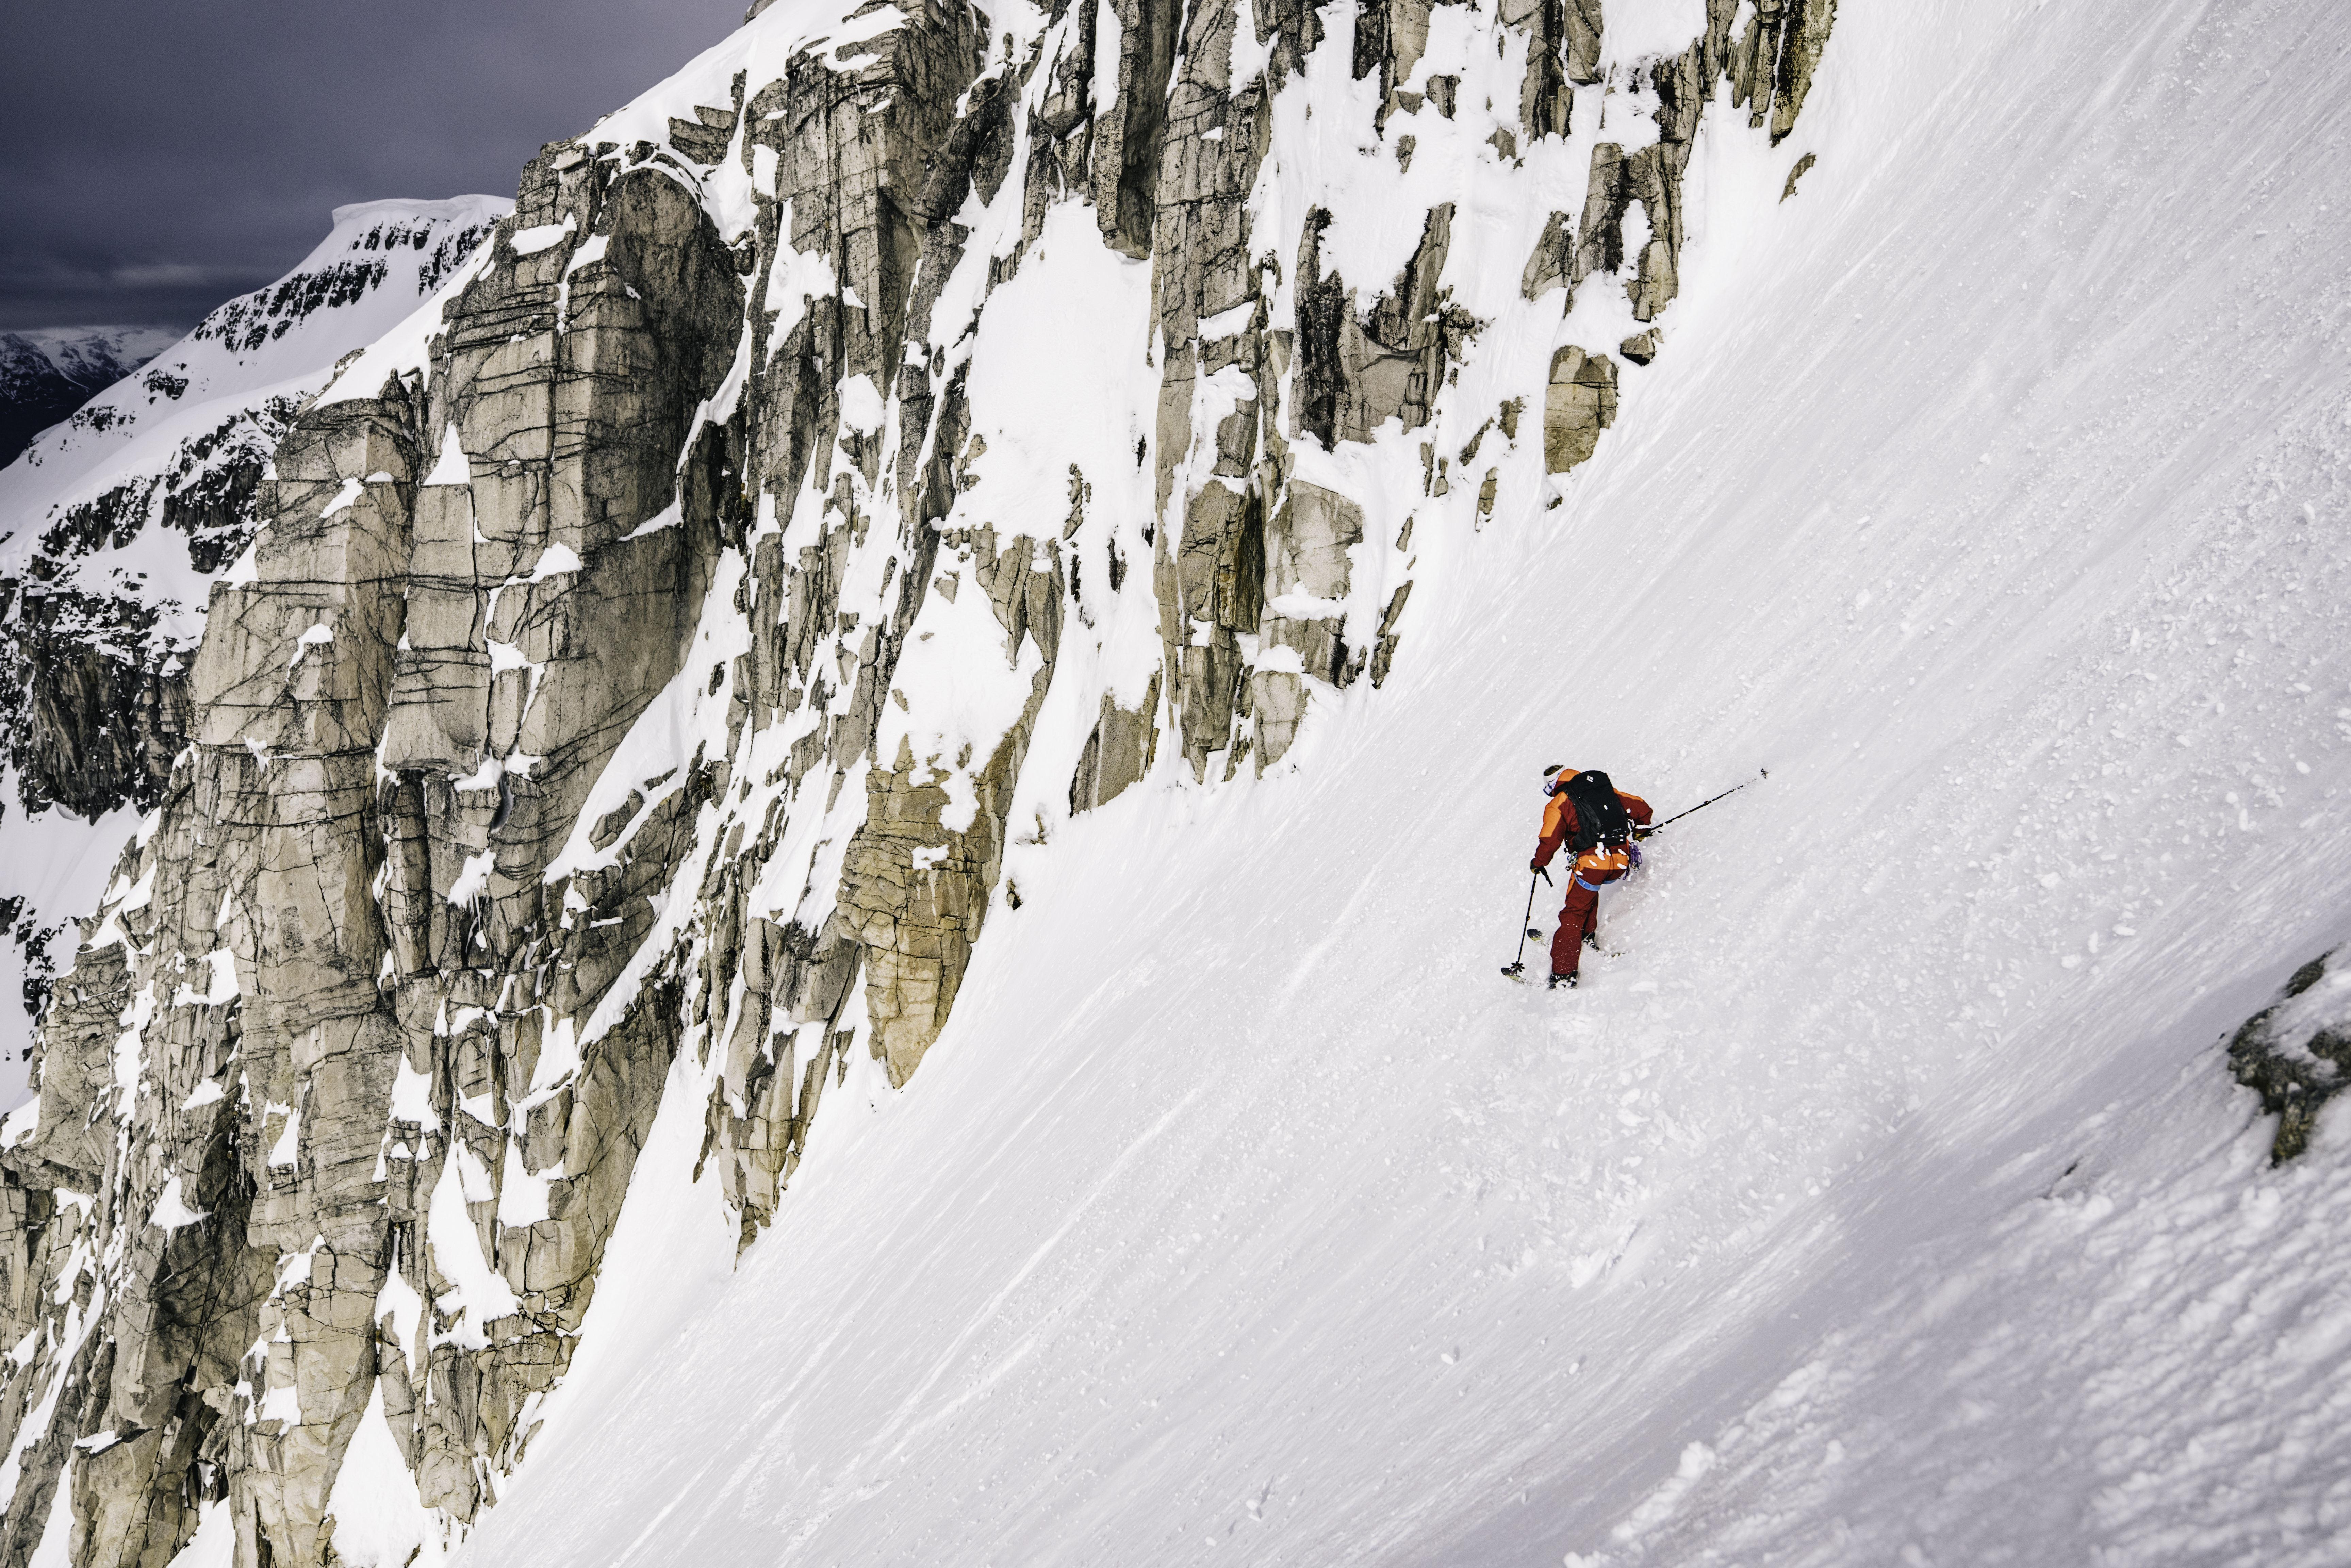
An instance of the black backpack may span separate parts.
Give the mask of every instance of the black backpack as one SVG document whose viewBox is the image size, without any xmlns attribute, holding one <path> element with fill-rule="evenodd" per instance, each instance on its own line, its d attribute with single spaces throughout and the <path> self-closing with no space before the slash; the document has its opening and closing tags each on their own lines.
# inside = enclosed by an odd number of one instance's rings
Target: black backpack
<svg viewBox="0 0 2351 1568">
<path fill-rule="evenodd" d="M 1606 774 L 1599 770 L 1586 770 L 1574 775 L 1565 786 L 1565 793 L 1575 812 L 1577 827 L 1568 847 L 1578 854 L 1600 845 L 1615 846 L 1625 843 L 1631 836 L 1633 822 Z"/>
</svg>

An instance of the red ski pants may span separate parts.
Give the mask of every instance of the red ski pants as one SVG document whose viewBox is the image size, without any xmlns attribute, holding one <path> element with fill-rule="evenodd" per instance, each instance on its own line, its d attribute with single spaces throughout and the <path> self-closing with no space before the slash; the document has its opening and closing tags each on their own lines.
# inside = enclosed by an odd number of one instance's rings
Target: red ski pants
<svg viewBox="0 0 2351 1568">
<path fill-rule="evenodd" d="M 1579 972 L 1583 938 L 1596 930 L 1598 892 L 1572 877 L 1552 946 L 1551 965 L 1553 975 L 1572 975 Z"/>
</svg>

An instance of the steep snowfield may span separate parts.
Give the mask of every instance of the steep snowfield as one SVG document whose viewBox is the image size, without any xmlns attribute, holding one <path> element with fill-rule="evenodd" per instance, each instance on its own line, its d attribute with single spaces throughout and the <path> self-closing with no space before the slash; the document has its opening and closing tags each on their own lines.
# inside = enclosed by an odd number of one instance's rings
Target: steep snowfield
<svg viewBox="0 0 2351 1568">
<path fill-rule="evenodd" d="M 0 571 L 16 617 L 25 597 L 86 595 L 63 622 L 68 636 L 135 663 L 142 653 L 158 654 L 175 674 L 201 637 L 209 587 L 250 534 L 254 481 L 298 406 L 328 382 L 339 359 L 395 328 L 444 285 L 512 203 L 499 197 L 467 196 L 447 201 L 382 201 L 336 208 L 331 230 L 308 256 L 276 284 L 223 304 L 191 333 L 162 349 L 135 336 L 121 340 L 149 363 L 101 392 L 0 471 Z M 71 955 L 71 921 L 92 911 L 139 811 L 126 800 L 88 821 L 59 806 L 27 813 L 13 769 L 0 790 L 0 903 L 17 933 L 0 953 L 0 1105 L 14 1106 L 26 1096 L 20 1058 L 33 1030 L 23 984 Z M 185 523 L 172 515 L 182 506 L 200 519 L 236 516 L 236 523 Z"/>
<path fill-rule="evenodd" d="M 1155 779 L 1007 862 L 1025 902 L 992 921 L 949 1029 L 903 1093 L 862 1062 L 769 1230 L 729 1273 L 733 1230 L 692 1175 L 701 1099 L 668 1099 L 568 1383 L 526 1465 L 462 1557 L 475 1563 L 2327 1563 L 2351 1507 L 2343 1127 L 2282 1173 L 2214 1041 L 2351 923 L 2346 338 L 2345 13 L 2319 2 L 2142 5 L 1848 5 L 1797 140 L 1821 160 L 1786 204 L 1748 168 L 1761 146 L 1708 122 L 1668 352 L 1628 381 L 1622 419 L 1558 507 L 1416 540 L 1422 582 L 1387 689 L 1350 691 L 1267 779 L 1207 791 Z M 1670 831 L 1603 915 L 1610 947 L 1573 996 L 1504 982 L 1545 763 L 1599 765 L 1669 810 L 1769 767 L 1770 780 Z M 1462 378 L 1518 372 L 1549 328 L 1489 333 Z"/>
</svg>

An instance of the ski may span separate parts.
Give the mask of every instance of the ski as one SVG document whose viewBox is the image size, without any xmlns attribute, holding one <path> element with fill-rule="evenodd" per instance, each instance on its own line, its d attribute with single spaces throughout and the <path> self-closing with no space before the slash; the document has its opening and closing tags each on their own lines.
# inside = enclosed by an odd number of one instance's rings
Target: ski
<svg viewBox="0 0 2351 1568">
<path fill-rule="evenodd" d="M 1500 967 L 1499 972 L 1505 977 L 1523 985 L 1531 985 L 1536 977 L 1529 975 L 1523 963 Z M 1593 950 L 1593 956 L 1613 960 L 1624 958 L 1625 953 L 1621 950 L 1611 950 L 1596 948 Z"/>
</svg>

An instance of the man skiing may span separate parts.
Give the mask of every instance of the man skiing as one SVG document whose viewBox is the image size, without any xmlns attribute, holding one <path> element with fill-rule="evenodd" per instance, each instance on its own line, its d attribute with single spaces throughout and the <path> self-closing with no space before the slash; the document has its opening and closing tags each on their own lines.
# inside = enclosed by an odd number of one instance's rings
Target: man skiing
<svg viewBox="0 0 2351 1568">
<path fill-rule="evenodd" d="M 1546 803 L 1538 848 L 1530 870 L 1541 873 L 1564 843 L 1573 856 L 1569 884 L 1552 948 L 1550 986 L 1577 985 L 1583 945 L 1595 940 L 1599 888 L 1622 878 L 1638 861 L 1630 841 L 1645 833 L 1654 816 L 1647 802 L 1615 789 L 1605 772 L 1561 767 L 1546 769 Z"/>
</svg>

